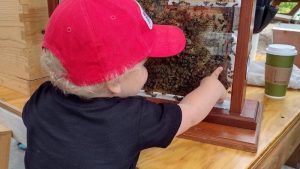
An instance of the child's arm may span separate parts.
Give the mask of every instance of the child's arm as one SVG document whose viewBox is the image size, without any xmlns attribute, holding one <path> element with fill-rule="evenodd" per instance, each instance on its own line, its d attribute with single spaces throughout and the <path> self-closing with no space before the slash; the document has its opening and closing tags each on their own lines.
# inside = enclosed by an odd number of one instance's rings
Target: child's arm
<svg viewBox="0 0 300 169">
<path fill-rule="evenodd" d="M 195 125 L 201 121 L 206 117 L 218 100 L 225 96 L 226 91 L 224 87 L 218 79 L 219 74 L 220 74 L 223 69 L 222 67 L 219 67 L 209 76 L 205 78 L 201 81 L 201 85 L 183 98 L 183 99 L 179 104 L 180 107 L 182 111 L 182 121 L 179 129 L 176 135 L 178 135 L 182 133 L 191 127 Z"/>
</svg>

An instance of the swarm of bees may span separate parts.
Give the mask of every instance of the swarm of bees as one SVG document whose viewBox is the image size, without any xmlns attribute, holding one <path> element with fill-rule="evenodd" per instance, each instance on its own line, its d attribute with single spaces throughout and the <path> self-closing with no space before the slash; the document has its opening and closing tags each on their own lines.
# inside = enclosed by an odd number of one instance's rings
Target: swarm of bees
<svg viewBox="0 0 300 169">
<path fill-rule="evenodd" d="M 168 4 L 168 0 L 138 0 L 141 5 L 147 13 L 152 19 L 155 24 L 169 24 L 178 26 L 184 31 L 187 41 L 185 50 L 175 57 L 158 59 L 149 59 L 145 64 L 149 74 L 148 79 L 144 87 L 144 90 L 149 93 L 154 92 L 159 92 L 165 94 L 172 94 L 182 96 L 184 96 L 200 85 L 200 80 L 211 74 L 211 72 L 219 66 L 223 66 L 225 69 L 220 76 L 220 79 L 226 88 L 230 87 L 231 85 L 227 78 L 227 68 L 231 66 L 228 55 L 231 47 L 230 40 L 227 36 L 223 36 L 227 33 L 231 33 L 233 13 L 232 9 L 228 8 L 218 8 L 198 6 L 193 6 L 186 2 L 181 1 L 177 3 Z M 216 37 L 212 38 L 212 33 Z"/>
</svg>

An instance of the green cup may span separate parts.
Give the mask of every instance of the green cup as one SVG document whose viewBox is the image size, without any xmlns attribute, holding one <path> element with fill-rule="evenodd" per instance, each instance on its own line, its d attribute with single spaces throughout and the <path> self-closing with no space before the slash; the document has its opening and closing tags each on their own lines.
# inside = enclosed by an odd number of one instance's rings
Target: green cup
<svg viewBox="0 0 300 169">
<path fill-rule="evenodd" d="M 267 54 L 265 66 L 266 66 L 265 73 L 265 95 L 268 97 L 275 99 L 281 99 L 285 97 L 292 70 L 294 59 L 297 54 L 297 51 L 295 47 L 290 45 L 280 44 L 270 44 L 266 50 Z"/>
</svg>

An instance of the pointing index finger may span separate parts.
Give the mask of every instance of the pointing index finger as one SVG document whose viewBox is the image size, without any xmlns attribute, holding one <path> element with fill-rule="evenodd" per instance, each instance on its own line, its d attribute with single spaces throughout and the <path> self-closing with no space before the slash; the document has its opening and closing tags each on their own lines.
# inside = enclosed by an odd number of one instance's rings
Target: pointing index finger
<svg viewBox="0 0 300 169">
<path fill-rule="evenodd" d="M 223 70 L 223 67 L 219 67 L 215 70 L 214 71 L 211 75 L 212 76 L 216 78 L 218 78 L 220 74 Z"/>
</svg>

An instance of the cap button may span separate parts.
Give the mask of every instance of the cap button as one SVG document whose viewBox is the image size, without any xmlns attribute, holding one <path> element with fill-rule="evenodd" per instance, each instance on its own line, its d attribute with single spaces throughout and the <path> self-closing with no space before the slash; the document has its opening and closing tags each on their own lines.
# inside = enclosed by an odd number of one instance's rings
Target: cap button
<svg viewBox="0 0 300 169">
<path fill-rule="evenodd" d="M 67 32 L 71 32 L 72 30 L 70 26 L 67 27 Z"/>
<path fill-rule="evenodd" d="M 115 14 L 114 16 L 113 14 L 111 17 L 110 15 L 111 20 L 115 20 L 116 18 Z"/>
</svg>

